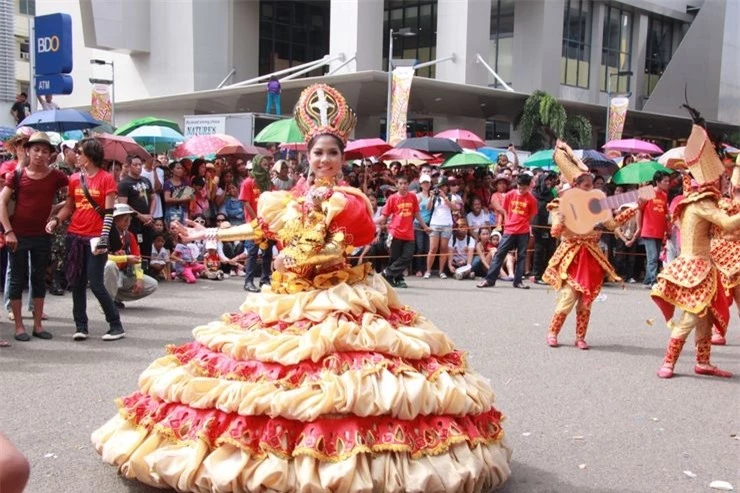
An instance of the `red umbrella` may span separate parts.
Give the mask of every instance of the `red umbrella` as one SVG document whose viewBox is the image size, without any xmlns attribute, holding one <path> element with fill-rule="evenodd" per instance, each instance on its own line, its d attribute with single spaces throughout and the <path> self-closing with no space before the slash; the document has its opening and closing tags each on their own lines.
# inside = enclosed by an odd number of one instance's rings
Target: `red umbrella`
<svg viewBox="0 0 740 493">
<path fill-rule="evenodd" d="M 434 136 L 436 138 L 446 138 L 455 141 L 463 148 L 476 149 L 480 147 L 484 147 L 486 145 L 484 141 L 474 133 L 470 131 L 462 129 L 451 129 L 439 133 Z"/>
<path fill-rule="evenodd" d="M 203 135 L 193 136 L 185 142 L 176 147 L 172 154 L 173 158 L 178 159 L 189 157 L 224 155 L 242 155 L 251 156 L 270 153 L 266 149 L 255 146 L 245 146 L 237 139 L 231 136 L 222 134 L 213 134 L 211 135 Z"/>
<path fill-rule="evenodd" d="M 437 161 L 435 157 L 425 152 L 409 148 L 394 148 L 389 150 L 380 156 L 378 160 L 385 161 L 396 161 L 413 162 L 414 164 L 424 162 L 432 162 Z"/>
<path fill-rule="evenodd" d="M 345 149 L 345 158 L 349 160 L 356 159 L 360 159 L 378 156 L 392 149 L 392 146 L 381 139 L 377 138 L 370 138 L 368 139 L 360 139 L 348 143 Z"/>
<path fill-rule="evenodd" d="M 104 151 L 104 159 L 124 163 L 128 155 L 135 155 L 145 161 L 151 159 L 151 155 L 146 150 L 130 137 L 126 136 L 107 134 L 94 134 L 94 138 L 102 144 Z"/>
</svg>

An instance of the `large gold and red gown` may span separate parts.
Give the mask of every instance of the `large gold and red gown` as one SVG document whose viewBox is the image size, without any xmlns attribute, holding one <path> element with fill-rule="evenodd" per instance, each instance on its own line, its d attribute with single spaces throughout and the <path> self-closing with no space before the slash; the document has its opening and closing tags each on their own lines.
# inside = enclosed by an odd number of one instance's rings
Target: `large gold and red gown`
<svg viewBox="0 0 740 493">
<path fill-rule="evenodd" d="M 139 390 L 118 401 L 119 413 L 92 434 L 92 441 L 103 460 L 116 466 L 122 476 L 155 486 L 195 492 L 480 492 L 502 484 L 509 476 L 510 451 L 503 442 L 502 415 L 493 405 L 494 395 L 486 379 L 468 368 L 464 354 L 456 349 L 446 334 L 420 314 L 403 305 L 389 285 L 365 265 L 350 267 L 344 261 L 344 251 L 371 241 L 375 230 L 366 198 L 352 189 L 336 187 L 321 195 L 321 207 L 311 207 L 317 195 L 277 192 L 261 194 L 258 211 L 265 234 L 281 241 L 292 268 L 286 273 L 274 273 L 272 286 L 248 297 L 239 311 L 193 330 L 194 341 L 168 350 L 168 354 L 154 361 L 139 377 Z M 324 255 L 324 263 L 311 262 Z"/>
<path fill-rule="evenodd" d="M 740 232 L 726 233 L 720 227 L 713 225 L 711 232 L 710 252 L 712 260 L 718 271 L 721 286 L 727 298 L 728 306 L 733 300 L 740 311 Z M 719 208 L 730 216 L 740 215 L 740 199 L 723 198 L 718 203 Z M 715 331 L 722 336 L 726 334 L 729 318 L 729 305 L 727 318 L 717 317 L 714 325 Z"/>
</svg>

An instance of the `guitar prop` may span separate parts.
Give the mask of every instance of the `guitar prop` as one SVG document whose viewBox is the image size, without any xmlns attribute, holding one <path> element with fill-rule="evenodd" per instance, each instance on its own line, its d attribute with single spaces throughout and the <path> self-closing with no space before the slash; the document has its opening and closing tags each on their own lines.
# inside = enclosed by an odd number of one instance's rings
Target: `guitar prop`
<svg viewBox="0 0 740 493">
<path fill-rule="evenodd" d="M 588 191 L 577 188 L 572 188 L 563 193 L 559 200 L 559 210 L 565 218 L 565 227 L 577 234 L 586 234 L 594 230 L 595 225 L 612 219 L 612 210 L 628 203 L 635 202 L 639 199 L 650 200 L 655 198 L 655 189 L 651 186 L 646 186 L 637 190 L 607 197 L 601 190 L 596 189 Z"/>
</svg>

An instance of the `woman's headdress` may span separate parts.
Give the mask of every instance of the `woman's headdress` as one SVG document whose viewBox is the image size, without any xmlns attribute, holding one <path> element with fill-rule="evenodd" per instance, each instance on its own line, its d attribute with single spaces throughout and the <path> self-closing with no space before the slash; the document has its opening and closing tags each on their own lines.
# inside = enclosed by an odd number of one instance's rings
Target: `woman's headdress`
<svg viewBox="0 0 740 493">
<path fill-rule="evenodd" d="M 718 179 L 724 172 L 724 168 L 720 159 L 705 129 L 698 125 L 694 124 L 692 128 L 692 132 L 688 139 L 684 153 L 685 162 L 687 167 L 696 181 L 700 184 L 706 184 L 711 183 Z"/>
<path fill-rule="evenodd" d="M 566 142 L 558 140 L 556 144 L 553 158 L 559 169 L 563 177 L 569 184 L 573 185 L 580 176 L 588 172 L 588 168 L 573 152 L 569 145 Z"/>
<path fill-rule="evenodd" d="M 324 84 L 314 84 L 303 90 L 294 110 L 294 118 L 307 143 L 316 136 L 326 134 L 331 135 L 346 143 L 356 124 L 357 117 L 340 92 L 334 88 Z"/>
</svg>

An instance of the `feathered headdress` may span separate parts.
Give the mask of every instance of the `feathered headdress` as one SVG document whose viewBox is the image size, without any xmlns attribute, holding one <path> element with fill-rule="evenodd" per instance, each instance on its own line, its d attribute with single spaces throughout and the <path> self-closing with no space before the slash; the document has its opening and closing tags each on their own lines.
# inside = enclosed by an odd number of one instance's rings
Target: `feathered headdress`
<svg viewBox="0 0 740 493">
<path fill-rule="evenodd" d="M 314 84 L 305 89 L 302 93 L 294 110 L 294 118 L 307 143 L 316 136 L 327 134 L 340 139 L 345 145 L 355 126 L 358 119 L 340 92 L 334 88 L 324 84 Z"/>
</svg>

